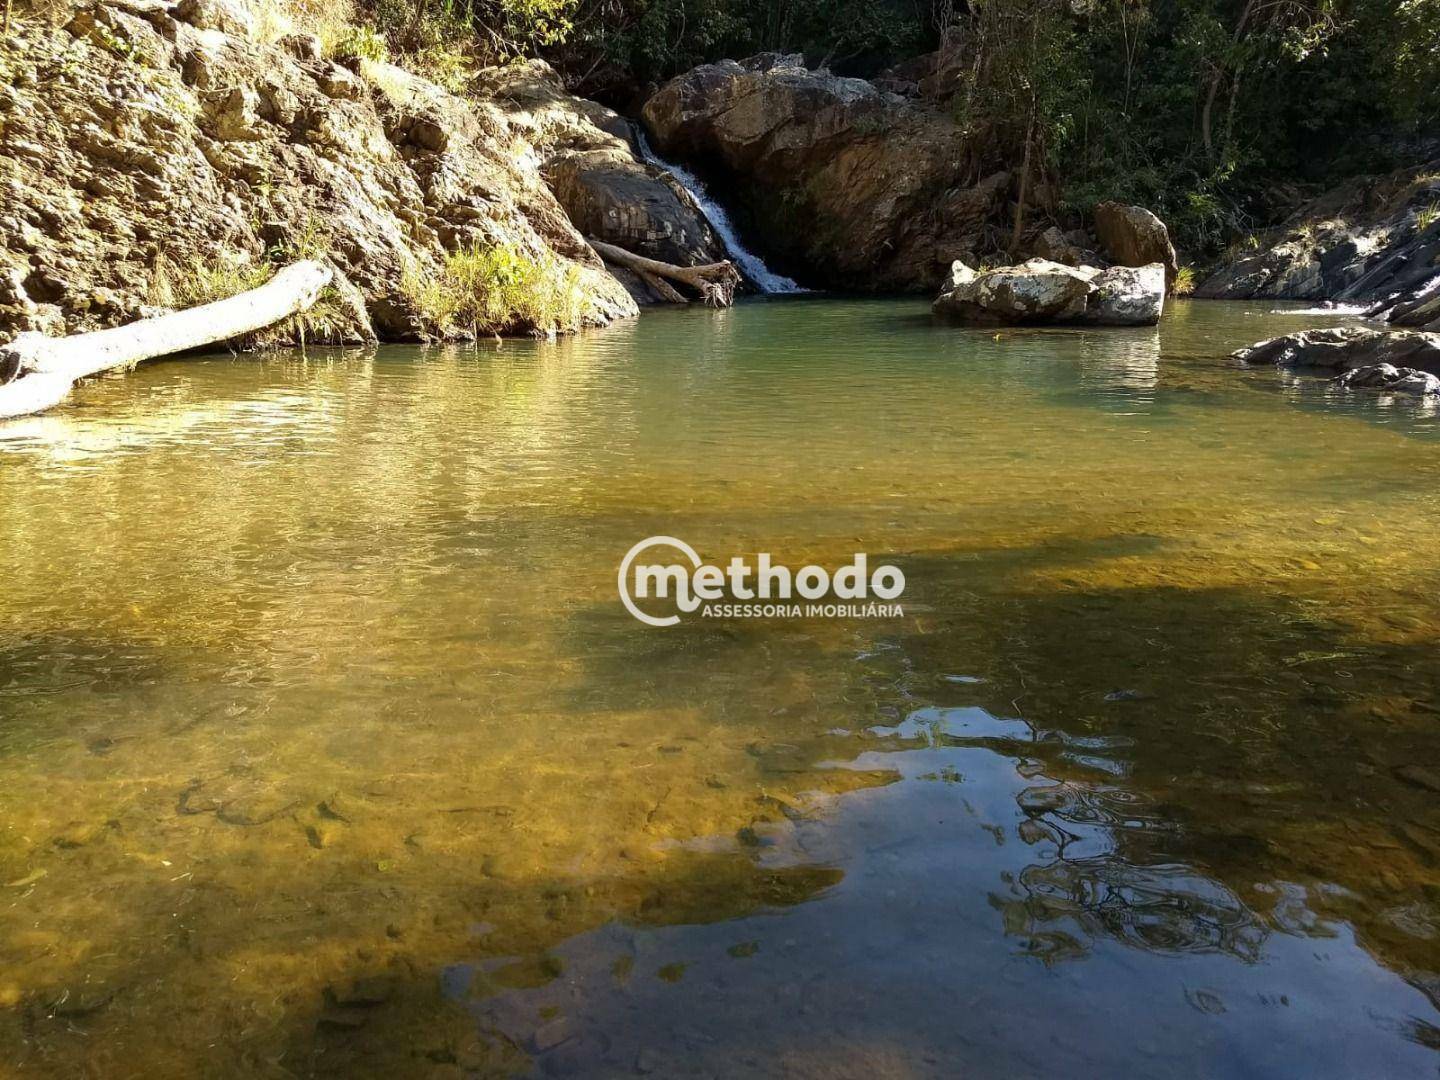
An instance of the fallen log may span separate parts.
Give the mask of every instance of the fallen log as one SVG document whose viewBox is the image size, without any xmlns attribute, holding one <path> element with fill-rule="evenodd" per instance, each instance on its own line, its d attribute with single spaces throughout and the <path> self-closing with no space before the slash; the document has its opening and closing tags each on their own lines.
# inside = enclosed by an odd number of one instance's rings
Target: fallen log
<svg viewBox="0 0 1440 1080">
<path fill-rule="evenodd" d="M 687 267 L 647 258 L 624 249 L 592 238 L 587 238 L 588 243 L 604 260 L 634 271 L 649 283 L 655 279 L 678 282 L 692 289 L 708 304 L 715 306 L 731 306 L 735 291 L 741 282 L 740 273 L 730 261 Z M 670 295 L 666 295 L 666 288 L 657 290 L 668 299 L 684 301 L 684 297 L 675 290 L 667 286 Z"/>
<path fill-rule="evenodd" d="M 77 381 L 111 370 L 128 370 L 144 360 L 180 353 L 237 338 L 273 325 L 312 306 L 333 277 L 330 269 L 315 261 L 301 261 L 279 271 L 264 285 L 219 301 L 106 330 L 60 338 L 34 333 L 21 334 L 8 345 L 0 345 L 0 420 L 43 411 L 63 401 Z"/>
</svg>

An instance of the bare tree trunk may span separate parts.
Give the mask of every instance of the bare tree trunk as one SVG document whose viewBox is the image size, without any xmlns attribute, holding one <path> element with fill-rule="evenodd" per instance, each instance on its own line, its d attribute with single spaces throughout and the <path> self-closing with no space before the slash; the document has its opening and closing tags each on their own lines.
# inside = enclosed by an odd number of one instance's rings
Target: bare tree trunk
<svg viewBox="0 0 1440 1080">
<path fill-rule="evenodd" d="M 741 280 L 739 273 L 730 261 L 686 267 L 647 258 L 592 238 L 587 238 L 590 245 L 605 261 L 633 270 L 643 278 L 652 277 L 684 284 L 698 293 L 700 297 L 713 306 L 729 306 L 733 301 L 734 292 Z M 671 288 L 671 292 L 682 302 L 685 298 Z"/>
<path fill-rule="evenodd" d="M 227 341 L 270 326 L 311 307 L 332 278 L 330 269 L 317 262 L 304 260 L 279 271 L 266 284 L 227 299 L 111 329 L 57 339 L 29 332 L 0 349 L 0 420 L 42 411 L 62 402 L 76 381 L 110 370 L 131 368 L 142 361 Z"/>
<path fill-rule="evenodd" d="M 1212 119 L 1213 109 L 1221 81 L 1222 69 L 1217 67 L 1211 78 L 1205 102 L 1202 110 L 1201 123 L 1202 140 L 1207 158 L 1214 160 L 1214 151 L 1212 133 Z"/>
<path fill-rule="evenodd" d="M 1009 251 L 1012 262 L 1018 251 L 1022 238 L 1025 220 L 1025 206 L 1028 195 L 1035 121 L 1035 110 L 1036 106 L 1032 91 L 1032 101 L 1026 129 L 1025 142 L 1013 230 Z"/>
<path fill-rule="evenodd" d="M 1201 124 L 1203 142 L 1207 156 L 1214 161 L 1215 157 L 1212 134 L 1214 105 L 1218 94 L 1225 70 L 1224 62 L 1216 63 L 1211 78 L 1202 112 Z M 1247 0 L 1231 38 L 1232 49 L 1241 42 L 1250 19 L 1254 11 L 1257 0 Z"/>
</svg>

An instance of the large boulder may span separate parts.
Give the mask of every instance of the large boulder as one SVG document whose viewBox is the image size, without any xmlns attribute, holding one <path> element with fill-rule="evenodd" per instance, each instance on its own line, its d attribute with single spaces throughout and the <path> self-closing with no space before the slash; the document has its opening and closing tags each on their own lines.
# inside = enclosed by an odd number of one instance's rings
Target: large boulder
<svg viewBox="0 0 1440 1080">
<path fill-rule="evenodd" d="M 985 248 L 986 226 L 1000 210 L 1011 185 L 1009 175 L 996 170 L 976 184 L 978 147 L 943 109 L 883 91 L 868 82 L 805 68 L 802 57 L 769 54 L 740 62 L 729 60 L 700 67 L 669 82 L 644 105 L 643 116 L 659 151 L 668 158 L 685 161 L 723 182 L 715 187 L 728 197 L 739 223 L 762 255 L 807 283 L 861 291 L 933 290 L 941 283 L 950 264 L 966 252 Z"/>
<path fill-rule="evenodd" d="M 1103 266 L 1108 265 L 1098 254 L 1089 248 L 1086 237 L 1080 232 L 1065 233 L 1055 226 L 1050 226 L 1042 231 L 1030 244 L 1030 252 L 1033 256 L 1072 266 Z"/>
<path fill-rule="evenodd" d="M 1430 210 L 1440 198 L 1440 161 L 1381 176 L 1359 177 L 1345 182 L 1301 207 L 1279 228 L 1237 248 L 1212 275 L 1198 286 L 1195 296 L 1222 299 L 1267 298 L 1313 300 L 1392 301 L 1420 289 L 1440 272 L 1440 222 Z"/>
<path fill-rule="evenodd" d="M 1145 267 L 1116 267 L 1105 270 L 1086 266 L 1074 267 L 1038 258 L 1016 266 L 977 271 L 959 261 L 952 265 L 950 280 L 932 305 L 935 312 L 972 322 L 1033 324 L 1154 325 L 1162 314 L 1165 291 L 1164 266 L 1158 263 Z"/>
<path fill-rule="evenodd" d="M 1124 266 L 1141 267 L 1157 262 L 1163 265 L 1167 289 L 1173 287 L 1178 271 L 1178 259 L 1165 225 L 1154 213 L 1141 207 L 1106 201 L 1098 204 L 1094 210 L 1096 234 L 1104 251 L 1114 263 Z"/>
<path fill-rule="evenodd" d="M 1271 363 L 1281 367 L 1322 369 L 1343 372 L 1382 364 L 1440 374 L 1440 334 L 1404 331 L 1384 331 L 1351 326 L 1305 331 L 1269 339 L 1236 351 L 1231 357 L 1245 364 Z"/>
<path fill-rule="evenodd" d="M 698 209 L 691 195 L 664 171 L 636 160 L 628 153 L 611 147 L 558 154 L 547 162 L 543 170 L 547 182 L 577 228 L 586 235 L 654 259 L 687 266 L 716 262 L 727 258 L 725 247 Z"/>
<path fill-rule="evenodd" d="M 559 75 L 543 60 L 532 60 L 482 72 L 475 87 L 502 110 L 511 129 L 522 133 L 540 157 L 544 179 L 580 233 L 657 260 L 689 266 L 725 260 L 726 250 L 687 190 L 667 172 L 642 160 L 629 122 L 605 106 L 567 94 Z M 629 270 L 610 266 L 610 270 L 642 304 L 661 298 Z"/>
</svg>

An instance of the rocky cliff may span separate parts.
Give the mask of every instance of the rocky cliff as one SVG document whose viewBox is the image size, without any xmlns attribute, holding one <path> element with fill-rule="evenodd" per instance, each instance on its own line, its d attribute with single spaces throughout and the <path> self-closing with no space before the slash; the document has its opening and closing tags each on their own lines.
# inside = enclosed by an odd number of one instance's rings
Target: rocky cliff
<svg viewBox="0 0 1440 1080">
<path fill-rule="evenodd" d="M 558 74 L 542 60 L 532 60 L 484 72 L 474 89 L 503 113 L 513 133 L 524 138 L 540 157 L 542 176 L 581 233 L 652 259 L 685 266 L 717 262 L 727 258 L 727 251 L 688 191 L 667 172 L 641 160 L 632 123 L 599 103 L 568 95 Z M 656 302 L 661 298 L 632 272 L 612 265 L 609 269 L 641 303 Z"/>
<path fill-rule="evenodd" d="M 1408 294 L 1440 275 L 1440 164 L 1440 160 L 1384 176 L 1355 178 L 1303 206 L 1280 228 L 1238 248 L 1217 271 L 1197 288 L 1196 296 L 1225 299 L 1255 298 L 1378 301 Z"/>
<path fill-rule="evenodd" d="M 329 330 L 343 339 L 415 338 L 445 333 L 422 301 L 426 283 L 442 277 L 455 252 L 496 248 L 561 272 L 577 303 L 576 322 L 593 326 L 635 313 L 635 303 L 591 251 L 545 180 L 550 151 L 536 148 L 536 119 L 511 103 L 463 100 L 393 65 L 326 58 L 314 37 L 261 40 L 249 11 L 234 0 L 105 0 L 61 15 L 62 22 L 19 21 L 0 49 L 0 335 L 28 329 L 64 333 L 124 322 L 155 306 L 196 301 L 296 256 L 322 257 L 338 272 Z M 624 144 L 581 111 L 569 120 L 571 140 Z"/>
<path fill-rule="evenodd" d="M 883 90 L 868 82 L 805 68 L 802 57 L 767 54 L 741 62 L 725 61 L 696 68 L 663 86 L 643 107 L 644 122 L 664 155 L 694 164 L 721 180 L 761 252 L 805 284 L 860 291 L 934 290 L 954 261 L 993 244 L 992 223 L 1013 185 L 1007 172 L 986 172 L 971 140 L 942 109 Z"/>
</svg>

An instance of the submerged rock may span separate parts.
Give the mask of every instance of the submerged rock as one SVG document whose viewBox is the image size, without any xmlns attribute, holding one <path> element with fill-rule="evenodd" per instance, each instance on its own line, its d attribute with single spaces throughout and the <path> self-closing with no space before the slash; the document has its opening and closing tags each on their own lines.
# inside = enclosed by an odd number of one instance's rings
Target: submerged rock
<svg viewBox="0 0 1440 1080">
<path fill-rule="evenodd" d="M 1271 363 L 1285 368 L 1318 368 L 1344 372 L 1379 365 L 1415 369 L 1433 374 L 1440 373 L 1440 335 L 1420 332 L 1378 330 L 1361 327 L 1340 327 L 1299 332 L 1266 340 L 1236 351 L 1231 357 L 1245 364 Z"/>
<path fill-rule="evenodd" d="M 1145 267 L 1115 267 L 1105 270 L 1087 266 L 1073 267 L 1039 258 L 1014 266 L 978 271 L 957 260 L 952 266 L 950 281 L 932 305 L 935 312 L 974 322 L 1043 324 L 1152 325 L 1160 320 L 1165 294 L 1164 268 L 1159 262 Z"/>
<path fill-rule="evenodd" d="M 696 68 L 665 85 L 644 106 L 643 117 L 662 155 L 695 164 L 724 180 L 741 225 L 748 225 L 762 252 L 777 259 L 781 269 L 804 268 L 800 276 L 818 284 L 863 291 L 932 290 L 941 284 L 948 266 L 963 253 L 983 248 L 986 225 L 997 214 L 1011 185 L 1009 173 L 976 169 L 980 149 L 944 109 L 883 91 L 869 82 L 807 68 L 799 55 L 764 54 L 739 62 L 728 60 Z"/>
<path fill-rule="evenodd" d="M 1432 374 L 1408 367 L 1398 368 L 1390 364 L 1377 364 L 1353 369 L 1344 373 L 1333 380 L 1336 385 L 1346 388 L 1369 388 L 1416 395 L 1431 395 L 1440 394 L 1440 379 Z"/>
<path fill-rule="evenodd" d="M 1103 249 L 1115 264 L 1130 267 L 1144 267 L 1154 262 L 1163 265 L 1166 288 L 1172 287 L 1178 272 L 1178 259 L 1165 225 L 1158 216 L 1145 208 L 1108 201 L 1096 205 L 1094 212 L 1096 233 Z"/>
</svg>

